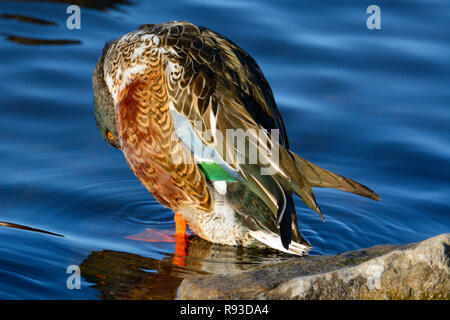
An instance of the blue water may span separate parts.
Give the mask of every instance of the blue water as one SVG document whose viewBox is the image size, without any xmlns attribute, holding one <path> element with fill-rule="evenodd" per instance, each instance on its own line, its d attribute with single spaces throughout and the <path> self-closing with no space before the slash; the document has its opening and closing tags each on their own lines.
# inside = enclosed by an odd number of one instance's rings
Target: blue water
<svg viewBox="0 0 450 320">
<path fill-rule="evenodd" d="M 262 252 L 214 246 L 193 240 L 183 267 L 174 263 L 174 243 L 134 241 L 125 237 L 151 229 L 174 231 L 173 214 L 158 204 L 133 175 L 120 152 L 108 146 L 98 133 L 94 119 L 91 74 L 105 42 L 134 30 L 139 24 L 183 20 L 208 27 L 232 39 L 257 60 L 271 86 L 287 127 L 293 151 L 317 164 L 370 186 L 382 198 L 380 203 L 338 191 L 317 188 L 316 196 L 326 219 L 325 223 L 296 198 L 300 230 L 315 248 L 310 254 L 332 254 L 387 243 L 399 244 L 419 241 L 438 234 L 450 232 L 450 38 L 449 1 L 398 1 L 236 1 L 176 0 L 170 1 L 85 1 L 90 7 L 81 6 L 81 30 L 66 29 L 66 3 L 0 2 L 0 221 L 48 231 L 56 235 L 16 228 L 0 227 L 0 299 L 26 299 L 173 298 L 181 279 L 200 273 L 232 272 L 287 258 Z M 366 7 L 377 3 L 381 9 L 381 31 L 366 28 Z M 81 289 L 69 290 L 66 285 L 68 265 L 82 265 Z M 17 15 L 36 18 L 52 23 L 25 20 Z M 69 40 L 55 43 L 38 40 Z"/>
</svg>

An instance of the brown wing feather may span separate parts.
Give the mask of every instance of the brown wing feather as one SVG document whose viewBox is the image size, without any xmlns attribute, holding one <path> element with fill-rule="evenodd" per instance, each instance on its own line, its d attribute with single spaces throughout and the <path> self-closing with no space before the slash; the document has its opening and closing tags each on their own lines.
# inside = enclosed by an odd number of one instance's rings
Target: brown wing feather
<svg viewBox="0 0 450 320">
<path fill-rule="evenodd" d="M 235 112 L 240 116 L 246 116 L 252 124 L 268 129 L 280 129 L 280 143 L 286 148 L 290 148 L 284 124 L 273 97 L 272 91 L 261 70 L 253 58 L 230 40 L 208 29 L 196 26 L 187 22 L 175 22 L 157 25 L 143 25 L 138 28 L 160 37 L 162 47 L 171 48 L 167 52 L 165 57 L 167 61 L 174 61 L 180 65 L 180 73 L 168 74 L 166 81 L 168 89 L 168 94 L 173 101 L 176 109 L 187 116 L 192 121 L 204 119 L 206 126 L 210 111 L 217 115 L 217 108 L 220 98 L 216 95 L 226 91 L 230 93 L 232 99 L 238 102 Z"/>
</svg>

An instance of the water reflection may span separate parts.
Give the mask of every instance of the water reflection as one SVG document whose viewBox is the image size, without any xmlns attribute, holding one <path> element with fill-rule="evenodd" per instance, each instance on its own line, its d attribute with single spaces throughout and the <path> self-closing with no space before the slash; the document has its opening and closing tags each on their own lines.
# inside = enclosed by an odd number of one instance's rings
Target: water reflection
<svg viewBox="0 0 450 320">
<path fill-rule="evenodd" d="M 100 10 L 104 11 L 108 9 L 118 9 L 118 5 L 130 5 L 134 3 L 127 0 L 48 0 L 44 1 L 28 0 L 20 0 L 26 2 L 47 2 L 60 3 L 64 3 L 68 5 L 76 5 L 87 8 Z"/>
<path fill-rule="evenodd" d="M 183 278 L 174 274 L 177 266 L 170 262 L 171 258 L 167 257 L 161 260 L 142 257 L 138 255 L 116 251 L 104 250 L 102 251 L 94 251 L 84 260 L 80 266 L 82 272 L 82 276 L 88 281 L 95 284 L 91 287 L 101 292 L 101 299 L 174 299 L 176 295 L 176 291 Z"/>
<path fill-rule="evenodd" d="M 290 257 L 266 250 L 230 247 L 210 243 L 195 236 L 190 239 L 184 256 L 167 254 L 161 259 L 156 259 L 123 252 L 109 250 L 93 251 L 80 265 L 83 277 L 88 281 L 94 283 L 91 287 L 101 292 L 101 299 L 174 299 L 178 288 L 183 279 L 208 274 L 229 274 L 252 269 L 261 265 L 280 262 Z"/>
<path fill-rule="evenodd" d="M 125 0 L 97 0 L 93 1 L 85 0 L 87 1 L 79 0 L 48 0 L 47 2 L 65 3 L 69 5 L 77 5 L 82 7 L 104 11 L 108 9 L 114 9 L 119 11 L 121 10 L 120 5 L 131 5 L 132 2 Z M 2 35 L 6 37 L 6 40 L 14 43 L 28 45 L 62 45 L 81 44 L 82 42 L 76 39 L 48 39 L 31 37 L 15 35 L 15 34 L 2 33 Z M 0 17 L 5 20 L 14 20 L 26 23 L 30 23 L 40 25 L 56 26 L 58 24 L 48 19 L 39 18 L 28 15 L 6 13 L 2 13 Z M 32 0 L 22 0 L 25 2 L 36 2 Z"/>
<path fill-rule="evenodd" d="M 81 40 L 59 39 L 53 39 L 35 38 L 31 37 L 14 35 L 15 34 L 2 33 L 2 35 L 6 37 L 6 40 L 14 43 L 28 45 L 60 45 L 81 44 Z M 29 15 L 10 14 L 7 13 L 0 15 L 0 18 L 7 20 L 15 20 L 21 22 L 35 24 L 40 25 L 57 26 L 56 23 L 49 20 L 33 17 Z"/>
<path fill-rule="evenodd" d="M 51 25 L 55 26 L 58 25 L 54 22 L 42 19 L 29 16 L 14 14 L 1 14 L 0 17 L 3 19 L 15 20 L 23 22 L 30 23 L 45 25 Z"/>
<path fill-rule="evenodd" d="M 2 221 L 0 221 L 0 227 L 6 227 L 19 229 L 29 231 L 47 234 L 50 235 L 61 237 L 65 237 L 63 235 L 55 233 L 40 229 L 34 228 L 27 226 L 13 223 Z"/>
<path fill-rule="evenodd" d="M 64 45 L 77 44 L 81 44 L 81 40 L 56 39 L 37 39 L 28 37 L 12 35 L 6 35 L 6 40 L 16 43 L 20 44 L 31 45 Z"/>
</svg>

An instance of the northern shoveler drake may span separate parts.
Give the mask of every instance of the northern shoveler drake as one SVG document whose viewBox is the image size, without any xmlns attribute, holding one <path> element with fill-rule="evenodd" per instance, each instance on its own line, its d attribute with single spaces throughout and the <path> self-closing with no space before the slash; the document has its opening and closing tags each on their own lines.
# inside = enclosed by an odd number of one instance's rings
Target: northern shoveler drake
<svg viewBox="0 0 450 320">
<path fill-rule="evenodd" d="M 106 44 L 93 74 L 93 85 L 97 126 L 106 142 L 122 151 L 128 164 L 139 180 L 158 201 L 175 212 L 176 235 L 185 235 L 186 225 L 198 236 L 214 243 L 230 245 L 270 247 L 288 253 L 302 255 L 312 248 L 298 230 L 293 194 L 299 196 L 303 202 L 323 218 L 311 187 L 335 188 L 377 200 L 378 196 L 369 188 L 355 181 L 333 173 L 309 162 L 290 150 L 286 129 L 269 85 L 261 70 L 253 58 L 229 39 L 208 29 L 185 22 L 142 25 L 136 30 Z"/>
</svg>

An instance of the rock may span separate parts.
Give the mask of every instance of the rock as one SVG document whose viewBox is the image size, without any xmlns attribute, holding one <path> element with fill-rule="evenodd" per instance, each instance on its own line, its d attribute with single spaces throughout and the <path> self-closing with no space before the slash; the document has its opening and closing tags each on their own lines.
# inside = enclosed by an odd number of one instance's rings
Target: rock
<svg viewBox="0 0 450 320">
<path fill-rule="evenodd" d="M 201 276 L 183 280 L 178 290 L 177 299 L 450 299 L 450 234 L 442 234 L 419 243 L 400 246 L 390 245 L 382 245 L 337 255 L 301 257 L 235 274 L 207 276 Z"/>
</svg>

